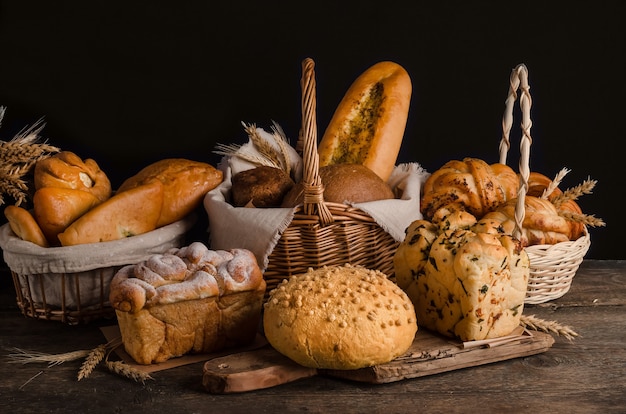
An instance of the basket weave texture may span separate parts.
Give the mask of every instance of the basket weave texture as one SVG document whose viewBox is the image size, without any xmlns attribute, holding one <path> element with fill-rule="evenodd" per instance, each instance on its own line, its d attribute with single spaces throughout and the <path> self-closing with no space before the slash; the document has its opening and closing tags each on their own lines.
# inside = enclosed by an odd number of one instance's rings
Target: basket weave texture
<svg viewBox="0 0 626 414">
<path fill-rule="evenodd" d="M 590 246 L 591 241 L 589 233 L 586 228 L 584 235 L 577 240 L 562 242 L 552 245 L 533 245 L 525 248 L 530 260 L 530 274 L 525 302 L 529 304 L 538 304 L 559 298 L 569 291 L 572 281 Z M 519 169 L 520 185 L 515 212 L 516 229 L 518 238 L 525 213 L 525 198 L 528 187 L 530 154 L 530 148 L 532 141 L 530 133 L 532 124 L 530 113 L 532 102 L 528 80 L 528 70 L 524 64 L 520 64 L 513 69 L 510 76 L 510 85 L 502 123 L 503 129 L 503 135 L 500 144 L 500 164 L 506 164 L 507 153 L 510 146 L 509 136 L 513 121 L 513 108 L 519 94 L 519 104 L 522 116 Z"/>
<path fill-rule="evenodd" d="M 11 231 L 9 223 L 0 227 L 0 247 L 2 247 L 4 259 L 11 271 L 15 289 L 17 304 L 22 313 L 28 317 L 62 322 L 72 325 L 91 322 L 95 320 L 115 317 L 115 313 L 109 301 L 109 286 L 113 277 L 121 267 L 147 259 L 150 255 L 164 252 L 174 247 L 184 246 L 186 234 L 196 222 L 197 217 L 192 215 L 184 219 L 148 233 L 116 241 L 88 244 L 66 247 L 52 247 L 44 248 L 20 239 Z"/>
</svg>

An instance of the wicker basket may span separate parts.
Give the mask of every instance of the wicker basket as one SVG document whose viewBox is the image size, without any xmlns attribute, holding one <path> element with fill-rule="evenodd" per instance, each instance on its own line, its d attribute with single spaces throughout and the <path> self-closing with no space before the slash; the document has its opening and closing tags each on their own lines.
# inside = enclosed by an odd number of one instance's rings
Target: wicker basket
<svg viewBox="0 0 626 414">
<path fill-rule="evenodd" d="M 316 92 L 314 61 L 308 58 L 302 62 L 303 75 L 301 80 L 302 96 L 302 128 L 300 132 L 298 147 L 302 147 L 303 163 L 304 203 L 296 211 L 291 223 L 282 234 L 269 257 L 269 263 L 264 273 L 268 288 L 268 293 L 284 279 L 292 275 L 306 272 L 308 268 L 349 263 L 379 270 L 393 279 L 394 272 L 393 257 L 399 243 L 389 234 L 370 216 L 360 209 L 344 204 L 325 202 L 323 196 L 323 188 L 319 174 L 319 161 L 317 147 Z"/>
<path fill-rule="evenodd" d="M 171 248 L 184 246 L 186 234 L 196 221 L 197 216 L 192 215 L 182 220 L 148 233 L 116 241 L 67 247 L 54 247 L 44 248 L 19 239 L 11 230 L 8 223 L 0 227 L 0 245 L 3 251 L 5 261 L 11 271 L 15 289 L 17 304 L 22 313 L 28 317 L 62 322 L 72 325 L 90 322 L 95 320 L 115 317 L 115 313 L 109 302 L 109 285 L 114 275 L 122 266 L 135 263 L 145 259 L 150 255 L 163 252 Z"/>
<path fill-rule="evenodd" d="M 525 303 L 532 304 L 542 303 L 559 298 L 569 291 L 573 278 L 590 246 L 590 235 L 586 228 L 583 236 L 576 240 L 558 243 L 553 245 L 534 245 L 526 247 L 530 262 L 530 275 Z M 530 116 L 530 110 L 532 102 L 529 89 L 527 66 L 520 64 L 512 70 L 508 95 L 502 123 L 503 127 L 503 135 L 500 144 L 500 163 L 505 164 L 508 150 L 510 146 L 509 136 L 513 120 L 513 108 L 520 90 L 519 102 L 522 115 L 521 127 L 522 131 L 520 149 L 519 171 L 520 179 L 520 190 L 518 194 L 515 215 L 517 237 L 525 214 L 525 199 L 530 171 L 529 165 L 531 138 L 530 131 L 532 124 Z"/>
</svg>

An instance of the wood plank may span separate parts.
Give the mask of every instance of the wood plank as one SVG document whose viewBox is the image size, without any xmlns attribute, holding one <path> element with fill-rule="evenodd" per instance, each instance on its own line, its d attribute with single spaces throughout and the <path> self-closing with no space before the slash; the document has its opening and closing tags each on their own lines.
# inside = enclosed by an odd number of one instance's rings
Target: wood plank
<svg viewBox="0 0 626 414">
<path fill-rule="evenodd" d="M 388 363 L 355 370 L 308 369 L 292 362 L 270 347 L 248 352 L 238 353 L 213 359 L 205 363 L 203 370 L 203 384 L 209 393 L 227 393 L 242 392 L 271 387 L 318 374 L 360 382 L 380 384 L 414 378 L 536 354 L 547 351 L 555 341 L 551 335 L 540 332 L 526 332 L 521 335 L 514 336 L 511 342 L 492 347 L 483 346 L 465 347 L 463 342 L 442 336 L 421 328 L 417 333 L 414 342 L 405 354 Z"/>
</svg>

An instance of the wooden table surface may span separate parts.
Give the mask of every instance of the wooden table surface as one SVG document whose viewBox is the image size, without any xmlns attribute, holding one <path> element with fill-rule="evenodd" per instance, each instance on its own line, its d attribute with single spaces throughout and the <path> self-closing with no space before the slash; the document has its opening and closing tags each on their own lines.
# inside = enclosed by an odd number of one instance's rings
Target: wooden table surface
<svg viewBox="0 0 626 414">
<path fill-rule="evenodd" d="M 23 316 L 17 309 L 13 284 L 6 268 L 2 270 L 0 284 L 0 355 L 2 370 L 0 384 L 0 408 L 6 413 L 176 413 L 262 413 L 266 412 L 331 413 L 450 413 L 454 412 L 537 413 L 626 413 L 626 261 L 584 261 L 575 278 L 570 291 L 560 299 L 540 305 L 526 305 L 525 314 L 556 321 L 573 329 L 581 336 L 571 341 L 558 336 L 550 349 L 540 354 L 391 383 L 374 385 L 323 376 L 316 376 L 261 390 L 235 394 L 217 395 L 208 393 L 202 386 L 203 362 L 152 373 L 153 379 L 142 384 L 111 373 L 100 365 L 88 378 L 77 381 L 81 359 L 50 367 L 39 363 L 22 364 L 10 362 L 8 355 L 16 348 L 53 354 L 93 348 L 105 342 L 100 327 L 110 325 L 110 320 L 72 327 L 56 321 L 37 320 Z"/>
</svg>

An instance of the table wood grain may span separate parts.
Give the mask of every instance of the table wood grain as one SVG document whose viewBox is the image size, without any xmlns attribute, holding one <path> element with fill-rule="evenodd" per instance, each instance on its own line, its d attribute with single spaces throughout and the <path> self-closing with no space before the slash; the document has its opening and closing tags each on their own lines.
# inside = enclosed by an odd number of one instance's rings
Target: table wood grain
<svg viewBox="0 0 626 414">
<path fill-rule="evenodd" d="M 217 395 L 207 393 L 202 384 L 203 362 L 196 363 L 152 374 L 153 379 L 141 384 L 113 374 L 100 365 L 88 378 L 77 381 L 77 375 L 82 359 L 50 367 L 44 364 L 12 364 L 8 356 L 14 348 L 50 353 L 62 353 L 82 349 L 91 349 L 104 342 L 100 326 L 111 325 L 111 320 L 76 326 L 24 317 L 17 308 L 11 279 L 5 268 L 0 276 L 0 357 L 2 369 L 0 384 L 0 404 L 3 412 L 36 413 L 142 413 L 146 412 L 189 413 L 261 413 L 265 412 L 298 413 L 454 413 L 458 412 L 573 413 L 626 413 L 626 261 L 587 260 L 583 263 L 573 281 L 571 290 L 563 297 L 548 303 L 526 306 L 524 313 L 571 326 L 581 336 L 571 341 L 558 336 L 549 351 L 540 354 L 386 384 L 369 384 L 322 376 L 306 378 L 275 387 L 237 394 Z"/>
</svg>

